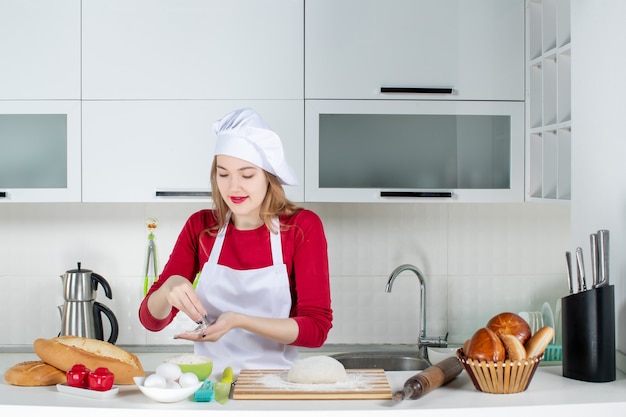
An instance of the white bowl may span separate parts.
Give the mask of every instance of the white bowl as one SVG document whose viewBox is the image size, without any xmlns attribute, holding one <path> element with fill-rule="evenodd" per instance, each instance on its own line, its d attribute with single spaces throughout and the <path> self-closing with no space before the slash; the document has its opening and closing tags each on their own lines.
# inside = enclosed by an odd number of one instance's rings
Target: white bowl
<svg viewBox="0 0 626 417">
<path fill-rule="evenodd" d="M 136 384 L 144 395 L 151 399 L 159 402 L 168 403 L 181 401 L 193 395 L 197 390 L 201 388 L 203 381 L 201 381 L 197 384 L 186 388 L 151 388 L 143 386 L 146 377 L 134 377 L 135 384 Z"/>
<path fill-rule="evenodd" d="M 449 357 L 456 357 L 456 351 L 462 346 L 458 345 L 450 345 L 447 347 L 427 347 L 427 351 L 429 362 L 434 365 Z"/>
</svg>

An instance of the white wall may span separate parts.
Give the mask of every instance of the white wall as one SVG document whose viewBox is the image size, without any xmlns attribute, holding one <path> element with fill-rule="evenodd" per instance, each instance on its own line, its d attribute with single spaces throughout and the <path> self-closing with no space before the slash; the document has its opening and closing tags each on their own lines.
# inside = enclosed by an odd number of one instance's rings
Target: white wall
<svg viewBox="0 0 626 417">
<path fill-rule="evenodd" d="M 527 203 L 523 204 L 308 204 L 323 218 L 328 240 L 335 319 L 328 343 L 412 343 L 416 341 L 419 315 L 417 279 L 408 272 L 398 278 L 390 295 L 384 292 L 387 277 L 394 268 L 403 263 L 413 263 L 424 271 L 427 282 L 427 335 L 438 336 L 449 332 L 451 341 L 461 343 L 494 314 L 503 311 L 538 311 L 546 300 L 553 306 L 567 291 L 563 254 L 570 246 L 570 207 Z M 171 204 L 0 204 L 0 282 L 2 298 L 0 305 L 0 345 L 30 345 L 35 338 L 56 336 L 61 322 L 56 306 L 62 304 L 60 275 L 80 261 L 83 267 L 103 275 L 112 286 L 113 300 L 106 299 L 102 290 L 98 300 L 112 308 L 120 322 L 119 344 L 158 344 L 187 343 L 172 340 L 173 333 L 190 328 L 188 320 L 178 320 L 172 328 L 159 333 L 146 332 L 137 321 L 137 308 L 141 300 L 148 232 L 145 223 L 148 217 L 159 218 L 159 226 L 155 232 L 160 270 L 166 261 L 180 229 L 188 215 L 204 205 Z"/>
<path fill-rule="evenodd" d="M 610 279 L 615 286 L 616 300 L 616 325 L 618 356 L 618 368 L 625 371 L 626 335 L 626 256 L 626 136 L 624 125 L 626 114 L 626 78 L 623 74 L 626 67 L 626 55 L 623 48 L 626 43 L 626 28 L 623 23 L 626 18 L 626 2 L 619 0 L 572 0 L 571 6 L 572 52 L 572 201 L 571 205 L 572 245 L 588 248 L 589 234 L 599 229 L 608 229 L 610 233 L 611 262 L 609 267 Z"/>
</svg>

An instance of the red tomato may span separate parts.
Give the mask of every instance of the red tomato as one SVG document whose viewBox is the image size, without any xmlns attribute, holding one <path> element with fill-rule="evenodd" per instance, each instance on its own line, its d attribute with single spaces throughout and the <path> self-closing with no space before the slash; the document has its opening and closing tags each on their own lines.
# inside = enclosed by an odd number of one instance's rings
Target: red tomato
<svg viewBox="0 0 626 417">
<path fill-rule="evenodd" d="M 99 367 L 94 371 L 90 373 L 88 377 L 88 383 L 89 389 L 97 391 L 106 391 L 111 389 L 113 385 L 114 381 L 114 374 L 105 367 Z"/>
<path fill-rule="evenodd" d="M 88 378 L 90 370 L 81 364 L 75 364 L 71 369 L 66 372 L 66 377 L 67 385 L 73 387 L 84 388 L 88 388 L 89 384 L 88 382 Z"/>
</svg>

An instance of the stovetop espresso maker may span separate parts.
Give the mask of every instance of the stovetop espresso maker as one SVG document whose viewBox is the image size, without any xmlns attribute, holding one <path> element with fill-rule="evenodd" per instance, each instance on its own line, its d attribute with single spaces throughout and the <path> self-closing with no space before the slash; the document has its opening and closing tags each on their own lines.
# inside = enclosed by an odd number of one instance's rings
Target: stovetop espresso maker
<svg viewBox="0 0 626 417">
<path fill-rule="evenodd" d="M 61 315 L 62 325 L 59 335 L 69 335 L 104 340 L 102 316 L 104 314 L 110 322 L 110 334 L 107 340 L 110 343 L 115 343 L 118 336 L 118 322 L 113 312 L 106 306 L 96 301 L 98 283 L 104 289 L 106 297 L 112 300 L 112 292 L 109 284 L 102 276 L 90 270 L 81 268 L 81 263 L 77 262 L 77 269 L 68 270 L 61 276 L 63 287 L 64 305 L 58 307 Z"/>
</svg>

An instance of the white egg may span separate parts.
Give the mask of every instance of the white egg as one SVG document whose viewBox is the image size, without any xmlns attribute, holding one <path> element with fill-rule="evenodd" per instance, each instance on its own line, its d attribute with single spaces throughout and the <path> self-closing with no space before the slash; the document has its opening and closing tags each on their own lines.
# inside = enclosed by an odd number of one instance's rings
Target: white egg
<svg viewBox="0 0 626 417">
<path fill-rule="evenodd" d="M 181 376 L 182 372 L 179 366 L 175 364 L 171 363 L 163 363 L 156 367 L 156 374 L 163 376 L 167 381 L 175 381 Z"/>
<path fill-rule="evenodd" d="M 165 388 L 167 382 L 165 378 L 161 375 L 155 373 L 148 376 L 144 381 L 144 387 L 153 388 Z"/>
<path fill-rule="evenodd" d="M 178 382 L 174 381 L 167 381 L 165 388 L 170 389 L 180 389 L 181 387 L 181 386 Z"/>
<path fill-rule="evenodd" d="M 196 385 L 199 381 L 198 377 L 194 373 L 188 372 L 183 374 L 182 374 L 180 378 L 179 379 L 179 384 L 184 388 Z"/>
</svg>

